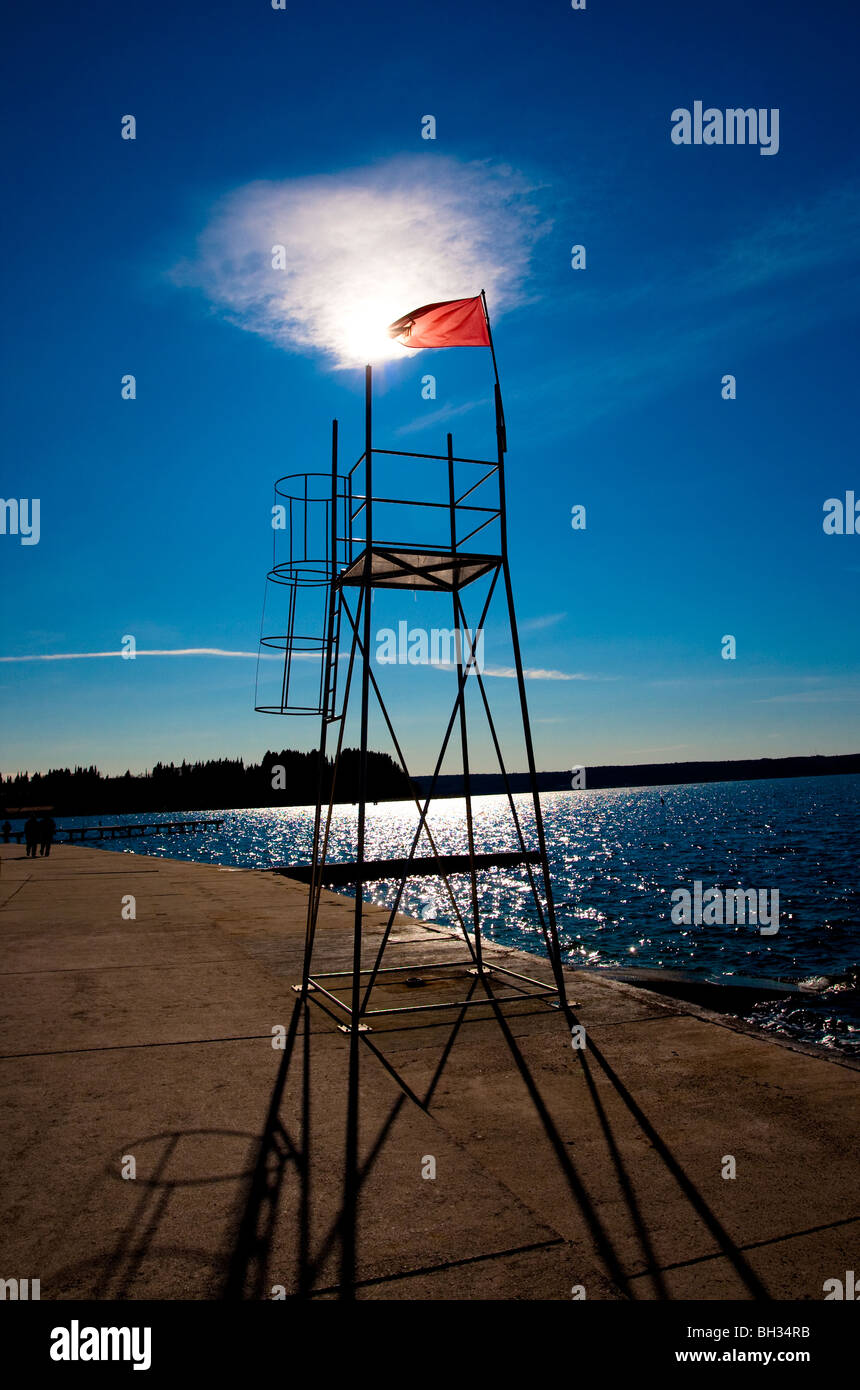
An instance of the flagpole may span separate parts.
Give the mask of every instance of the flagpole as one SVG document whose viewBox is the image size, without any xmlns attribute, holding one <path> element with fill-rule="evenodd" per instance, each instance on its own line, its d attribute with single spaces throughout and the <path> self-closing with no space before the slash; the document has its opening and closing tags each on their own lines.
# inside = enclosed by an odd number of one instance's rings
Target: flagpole
<svg viewBox="0 0 860 1390">
<path fill-rule="evenodd" d="M 495 381 L 494 393 L 495 399 L 497 437 L 501 453 L 507 452 L 506 431 L 497 361 L 493 341 L 485 291 L 483 288 L 480 293 L 494 369 Z"/>
</svg>

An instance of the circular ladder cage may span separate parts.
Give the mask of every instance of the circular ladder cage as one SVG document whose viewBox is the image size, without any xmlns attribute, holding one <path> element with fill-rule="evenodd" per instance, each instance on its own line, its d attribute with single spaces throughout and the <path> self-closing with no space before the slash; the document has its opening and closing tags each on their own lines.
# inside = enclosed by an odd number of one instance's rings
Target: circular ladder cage
<svg viewBox="0 0 860 1390">
<path fill-rule="evenodd" d="M 272 512 L 273 542 L 273 566 L 267 575 L 256 682 L 255 709 L 263 713 L 333 717 L 336 699 L 339 631 L 339 611 L 333 591 L 333 578 L 348 562 L 348 479 L 328 473 L 299 473 L 280 478 L 275 485 L 275 504 Z"/>
</svg>

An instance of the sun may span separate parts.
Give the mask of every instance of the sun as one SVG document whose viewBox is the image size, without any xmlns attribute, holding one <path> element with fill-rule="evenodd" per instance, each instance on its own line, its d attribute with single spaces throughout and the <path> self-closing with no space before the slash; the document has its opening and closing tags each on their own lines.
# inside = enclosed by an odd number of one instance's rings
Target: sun
<svg viewBox="0 0 860 1390">
<path fill-rule="evenodd" d="M 338 347 L 342 356 L 360 364 L 403 358 L 410 355 L 406 349 L 388 335 L 388 326 L 398 315 L 404 312 L 403 308 L 392 307 L 392 296 L 361 298 L 343 314 Z"/>
</svg>

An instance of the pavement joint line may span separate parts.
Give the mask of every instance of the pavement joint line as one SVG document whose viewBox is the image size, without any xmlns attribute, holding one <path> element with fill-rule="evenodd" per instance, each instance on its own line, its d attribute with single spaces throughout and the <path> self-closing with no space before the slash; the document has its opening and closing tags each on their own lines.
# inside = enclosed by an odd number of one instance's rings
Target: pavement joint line
<svg viewBox="0 0 860 1390">
<path fill-rule="evenodd" d="M 798 1239 L 825 1231 L 851 1225 L 860 1221 L 860 1216 L 851 1216 L 797 1231 L 790 1232 L 758 1241 L 738 1246 L 738 1251 L 742 1253 L 748 1251 L 771 1246 Z M 667 1272 L 727 1257 L 725 1251 L 717 1250 L 715 1252 L 655 1267 L 652 1266 L 628 1276 L 630 1280 L 639 1279 L 650 1276 L 657 1272 Z"/>
<path fill-rule="evenodd" d="M 616 1019 L 612 1018 L 601 1019 L 597 1018 L 590 1018 L 588 1028 L 592 1030 L 596 1027 L 603 1028 L 621 1026 L 632 1026 L 645 1023 L 666 1022 L 670 1019 L 685 1016 L 682 1012 L 668 1014 L 664 1012 L 663 1013 L 638 1017 Z M 588 1004 L 585 1000 L 575 1011 L 578 1015 L 588 1008 Z"/>
<path fill-rule="evenodd" d="M 98 966 L 85 965 L 39 970 L 15 971 L 0 971 L 0 978 L 10 978 L 57 973 L 87 974 L 126 970 L 162 970 L 192 968 L 208 964 L 222 964 L 228 962 L 236 963 L 241 957 L 226 955 L 216 958 L 199 960 L 195 958 L 188 961 L 171 964 L 159 965 L 137 962 L 122 965 Z"/>
<path fill-rule="evenodd" d="M 27 883 L 31 881 L 30 876 L 21 881 L 18 886 L 0 905 L 0 910 L 6 907 L 8 903 L 12 901 L 15 897 Z"/>
<path fill-rule="evenodd" d="M 444 1272 L 449 1270 L 518 1254 L 552 1248 L 568 1244 L 564 1237 L 559 1236 L 545 1241 L 535 1242 L 524 1245 L 443 1262 L 435 1265 L 416 1267 L 405 1271 L 355 1280 L 349 1287 L 354 1288 L 367 1287 L 394 1282 L 403 1279 Z M 339 1284 L 311 1290 L 311 1297 L 318 1297 L 327 1294 L 339 1292 L 343 1286 Z"/>
<path fill-rule="evenodd" d="M 72 1048 L 10 1054 L 0 1054 L 0 1061 L 41 1057 L 64 1056 L 120 1050 L 132 1050 L 165 1047 L 196 1046 L 238 1041 L 267 1039 L 270 1043 L 273 1035 L 269 1032 L 257 1035 L 237 1035 L 214 1038 L 196 1038 L 192 1039 L 120 1044 L 108 1044 L 83 1048 Z"/>
<path fill-rule="evenodd" d="M 127 875 L 152 874 L 158 871 L 154 869 L 144 868 L 140 869 L 88 870 L 73 874 L 64 873 L 52 874 L 47 878 L 35 879 L 32 874 L 24 882 L 53 883 L 63 879 L 72 879 L 79 882 L 81 878 L 103 876 L 115 876 L 119 874 Z"/>
</svg>

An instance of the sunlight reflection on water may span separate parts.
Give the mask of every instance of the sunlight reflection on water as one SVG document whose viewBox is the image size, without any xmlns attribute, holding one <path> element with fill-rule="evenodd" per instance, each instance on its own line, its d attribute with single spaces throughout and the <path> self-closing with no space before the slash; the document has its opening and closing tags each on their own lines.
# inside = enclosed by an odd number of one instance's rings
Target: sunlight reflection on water
<svg viewBox="0 0 860 1390">
<path fill-rule="evenodd" d="M 814 976 L 844 976 L 856 963 L 860 901 L 855 876 L 860 777 L 842 776 L 663 787 L 664 807 L 656 788 L 550 793 L 541 796 L 564 957 L 571 965 L 669 967 L 720 976 L 801 980 Z M 226 817 L 222 829 L 188 837 L 152 836 L 139 848 L 147 853 L 227 865 L 263 868 L 310 860 L 313 809 L 297 808 L 207 812 Z M 670 922 L 671 891 L 698 880 L 707 886 L 779 889 L 781 932 L 767 939 L 748 926 L 683 927 Z M 498 868 L 480 874 L 480 907 L 484 931 L 494 942 L 541 951 L 542 937 L 523 870 Z M 849 1048 L 858 1036 L 857 991 L 844 981 L 808 1010 L 782 1002 L 755 1012 L 763 1025 Z M 392 858 L 407 854 L 419 818 L 413 803 L 397 802 L 368 806 L 367 857 Z M 482 852 L 517 850 L 516 835 L 504 795 L 475 798 L 476 848 Z M 400 909 L 423 920 L 456 923 L 444 886 L 432 877 L 408 881 Z M 430 826 L 440 852 L 467 852 L 464 801 L 453 799 L 432 804 Z M 340 862 L 356 857 L 357 807 L 335 807 L 329 858 Z M 514 797 L 527 841 L 531 844 L 534 820 L 529 796 Z M 374 901 L 391 904 L 397 884 L 378 881 L 370 889 Z M 465 905 L 467 879 L 456 875 L 452 881 Z M 415 853 L 432 853 L 425 835 Z M 141 822 L 147 816 L 111 818 Z"/>
</svg>

